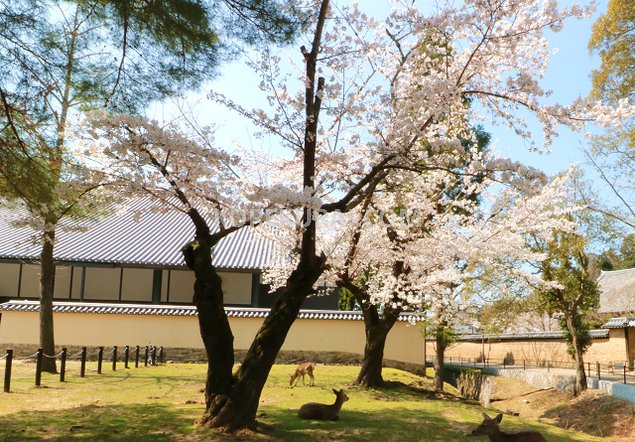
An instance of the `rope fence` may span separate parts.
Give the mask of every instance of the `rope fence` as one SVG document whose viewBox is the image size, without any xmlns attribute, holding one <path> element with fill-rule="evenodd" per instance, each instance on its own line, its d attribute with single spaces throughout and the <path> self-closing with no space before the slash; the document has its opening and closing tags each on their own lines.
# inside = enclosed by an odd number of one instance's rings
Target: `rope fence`
<svg viewBox="0 0 635 442">
<path fill-rule="evenodd" d="M 80 367 L 79 376 L 82 378 L 86 377 L 86 368 L 88 356 L 88 348 L 83 346 L 80 352 L 70 357 L 69 358 L 67 348 L 63 347 L 59 353 L 54 355 L 48 355 L 40 348 L 33 355 L 16 357 L 14 353 L 13 349 L 7 349 L 4 357 L 5 361 L 4 382 L 3 392 L 9 393 L 11 388 L 13 361 L 27 361 L 35 359 L 35 386 L 40 388 L 41 384 L 43 359 L 46 358 L 60 361 L 60 366 L 59 377 L 60 382 L 65 382 L 67 373 L 66 364 L 69 359 L 80 360 Z M 157 346 L 145 346 L 144 366 L 154 366 L 165 362 L 165 352 L 162 346 L 157 350 Z M 96 370 L 97 374 L 102 374 L 102 370 L 104 355 L 104 347 L 100 346 L 92 356 L 96 356 L 97 366 Z M 116 371 L 119 359 L 117 346 L 113 346 L 107 354 L 112 364 L 112 371 Z M 130 346 L 124 346 L 123 359 L 125 369 L 129 369 L 130 357 Z M 134 347 L 134 360 L 135 368 L 139 368 L 140 350 L 140 345 Z"/>
</svg>

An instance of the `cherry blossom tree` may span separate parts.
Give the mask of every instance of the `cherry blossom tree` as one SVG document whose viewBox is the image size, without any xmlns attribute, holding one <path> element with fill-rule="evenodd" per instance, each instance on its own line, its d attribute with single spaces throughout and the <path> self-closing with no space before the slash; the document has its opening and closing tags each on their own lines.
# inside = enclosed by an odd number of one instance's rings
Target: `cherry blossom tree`
<svg viewBox="0 0 635 442">
<path fill-rule="evenodd" d="M 200 327 L 209 360 L 205 393 L 206 409 L 200 424 L 230 430 L 256 427 L 256 414 L 260 395 L 276 356 L 306 297 L 315 291 L 316 282 L 327 268 L 327 250 L 318 239 L 318 232 L 328 232 L 330 218 L 335 212 L 344 214 L 377 200 L 369 198 L 386 183 L 392 171 L 411 171 L 414 187 L 422 190 L 421 198 L 410 198 L 429 210 L 435 175 L 449 169 L 466 152 L 461 141 L 475 139 L 472 123 L 492 119 L 510 124 L 520 135 L 529 137 L 521 110 L 531 110 L 543 125 L 546 145 L 555 134 L 557 124 L 566 123 L 578 128 L 598 114 L 611 123 L 607 110 L 581 99 L 569 106 L 542 105 L 543 92 L 538 83 L 550 57 L 543 30 L 560 27 L 564 18 L 587 14 L 579 8 L 560 10 L 553 3 L 468 1 L 457 7 L 446 5 L 425 16 L 413 5 L 395 7 L 382 23 L 363 14 L 356 5 L 342 6 L 327 0 L 305 1 L 300 6 L 312 24 L 306 29 L 305 46 L 300 47 L 301 64 L 297 65 L 298 82 L 292 82 L 292 72 L 283 72 L 280 55 L 265 51 L 251 66 L 260 72 L 271 110 L 250 110 L 216 92 L 210 96 L 250 119 L 262 129 L 262 135 L 277 135 L 290 155 L 269 159 L 261 154 L 257 158 L 261 173 L 251 174 L 247 165 L 231 179 L 227 178 L 241 164 L 230 162 L 220 150 L 192 146 L 179 134 L 169 130 L 166 134 L 147 122 L 116 121 L 95 126 L 96 134 L 105 126 L 105 139 L 115 142 L 109 157 L 138 166 L 130 180 L 133 184 L 149 178 L 147 190 L 157 194 L 152 182 L 162 183 L 160 193 L 171 194 L 197 227 L 195 240 L 184 247 L 186 262 L 195 272 L 194 302 L 198 307 Z M 233 354 L 232 334 L 222 305 L 222 286 L 209 256 L 220 237 L 254 222 L 225 223 L 232 212 L 243 211 L 254 203 L 276 211 L 288 209 L 289 219 L 300 213 L 289 237 L 297 250 L 277 274 L 281 282 L 272 294 L 276 300 L 240 366 L 232 374 Z M 437 250 L 453 229 L 468 229 L 473 224 L 440 224 L 433 242 L 421 237 L 419 246 Z M 473 160 L 469 172 L 474 176 L 486 166 L 501 170 L 510 164 Z M 398 277 L 379 286 L 372 293 L 393 293 Z M 216 230 L 211 229 L 205 214 L 218 223 Z M 253 176 L 266 177 L 261 183 L 247 179 Z M 395 187 L 402 187 L 398 173 L 393 182 Z M 500 221 L 501 232 L 512 227 Z M 213 169 L 204 172 L 203 162 Z M 385 253 L 392 254 L 389 242 Z M 434 264 L 436 255 L 427 256 Z M 211 157 L 202 161 L 207 151 Z"/>
</svg>

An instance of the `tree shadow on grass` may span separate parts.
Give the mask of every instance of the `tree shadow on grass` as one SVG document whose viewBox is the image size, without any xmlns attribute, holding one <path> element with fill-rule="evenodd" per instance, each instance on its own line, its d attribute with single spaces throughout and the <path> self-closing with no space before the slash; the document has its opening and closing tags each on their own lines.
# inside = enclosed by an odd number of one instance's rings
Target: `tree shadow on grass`
<svg viewBox="0 0 635 442">
<path fill-rule="evenodd" d="M 474 401 L 465 399 L 459 396 L 443 391 L 436 391 L 427 387 L 422 382 L 408 383 L 408 384 L 398 381 L 386 381 L 384 388 L 378 389 L 370 389 L 371 395 L 375 400 L 390 401 L 405 401 L 412 400 L 416 401 L 425 399 L 428 400 L 439 400 L 448 402 L 467 403 L 475 403 Z M 351 388 L 359 388 L 354 386 Z"/>
<path fill-rule="evenodd" d="M 401 442 L 416 441 L 466 441 L 479 442 L 473 438 L 466 435 L 469 426 L 465 424 L 458 424 L 436 414 L 403 408 L 394 408 L 385 414 L 346 410 L 342 410 L 339 421 L 320 421 L 304 420 L 297 417 L 294 411 L 286 410 L 280 413 L 266 414 L 261 418 L 274 427 L 270 435 L 272 439 L 288 441 L 298 440 L 319 442 L 326 440 L 337 441 L 341 440 L 352 441 L 364 441 L 372 440 Z"/>
<path fill-rule="evenodd" d="M 295 410 L 272 410 L 261 415 L 261 419 L 275 428 L 269 433 L 272 440 L 289 441 L 299 440 L 312 442 L 325 441 L 359 441 L 378 440 L 384 442 L 406 442 L 413 441 L 439 442 L 444 441 L 463 442 L 486 442 L 487 438 L 468 435 L 482 420 L 481 409 L 477 407 L 463 406 L 456 408 L 445 407 L 442 403 L 437 402 L 438 406 L 430 410 L 415 409 L 404 407 L 396 407 L 378 412 L 367 411 L 341 410 L 339 421 L 312 421 L 298 418 Z M 533 422 L 529 423 L 506 417 L 507 422 L 501 425 L 501 430 L 512 432 L 523 430 L 538 430 L 551 442 L 587 441 L 592 439 L 586 435 L 572 434 L 564 430 Z"/>
<path fill-rule="evenodd" d="M 119 405 L 105 405 L 93 404 L 56 411 L 39 411 L 15 413 L 0 417 L 0 441 L 27 441 L 32 440 L 65 441 L 79 440 L 88 441 L 188 441 L 226 441 L 230 440 L 265 441 L 358 441 L 379 440 L 383 442 L 420 441 L 463 441 L 486 442 L 482 439 L 465 435 L 481 421 L 481 408 L 464 404 L 448 403 L 439 400 L 429 401 L 424 399 L 417 402 L 411 401 L 407 406 L 393 401 L 389 407 L 375 410 L 357 410 L 345 407 L 341 412 L 339 421 L 331 422 L 302 420 L 296 416 L 297 410 L 271 406 L 263 407 L 258 419 L 274 429 L 264 434 L 248 434 L 223 435 L 210 430 L 195 429 L 193 422 L 202 412 L 199 405 L 164 403 Z M 564 442 L 590 440 L 554 428 L 506 417 L 502 426 L 504 430 L 529 428 L 541 430 L 550 442 Z"/>
<path fill-rule="evenodd" d="M 100 405 L 92 404 L 64 410 L 23 412 L 0 417 L 0 442 L 37 440 L 62 441 L 76 440 L 95 441 L 159 441 L 222 440 L 227 438 L 212 432 L 202 433 L 194 428 L 194 420 L 198 412 L 190 408 L 167 404 Z"/>
</svg>

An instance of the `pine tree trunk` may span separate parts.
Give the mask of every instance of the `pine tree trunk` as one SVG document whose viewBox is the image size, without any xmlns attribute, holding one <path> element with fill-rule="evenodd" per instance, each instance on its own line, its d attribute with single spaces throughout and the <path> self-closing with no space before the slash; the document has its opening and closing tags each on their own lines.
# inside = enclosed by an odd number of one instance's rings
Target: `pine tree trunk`
<svg viewBox="0 0 635 442">
<path fill-rule="evenodd" d="M 44 231 L 42 249 L 40 257 L 40 333 L 39 347 L 42 348 L 45 355 L 51 356 L 55 355 L 55 347 L 53 317 L 53 304 L 55 273 L 55 267 L 53 255 L 55 235 L 55 230 L 52 228 Z M 44 356 L 42 360 L 42 371 L 50 373 L 57 373 L 55 358 Z"/>
<path fill-rule="evenodd" d="M 436 391 L 443 391 L 444 389 L 443 382 L 444 384 L 444 354 L 446 346 L 444 325 L 439 325 L 436 329 L 436 353 L 433 361 L 434 371 L 434 376 L 433 385 Z"/>
<path fill-rule="evenodd" d="M 262 390 L 271 369 L 289 331 L 298 314 L 303 301 L 313 289 L 312 287 L 324 270 L 325 258 L 314 256 L 312 262 L 303 262 L 290 276 L 286 285 L 273 294 L 278 299 L 257 334 L 241 365 L 234 376 L 232 385 L 224 392 L 211 395 L 203 418 L 198 422 L 202 425 L 233 431 L 243 428 L 256 429 L 256 415 Z"/>
<path fill-rule="evenodd" d="M 366 339 L 364 353 L 364 358 L 361 369 L 355 382 L 356 384 L 365 388 L 381 388 L 385 386 L 382 374 L 384 352 L 387 336 L 396 321 L 401 310 L 389 307 L 385 307 L 381 318 L 377 310 L 377 306 L 366 303 L 363 310 Z"/>
</svg>

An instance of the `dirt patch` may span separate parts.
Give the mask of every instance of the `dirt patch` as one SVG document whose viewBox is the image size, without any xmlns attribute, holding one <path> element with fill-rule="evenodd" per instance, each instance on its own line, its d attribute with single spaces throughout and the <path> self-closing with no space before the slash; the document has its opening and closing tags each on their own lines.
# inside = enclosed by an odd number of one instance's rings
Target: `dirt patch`
<svg viewBox="0 0 635 442">
<path fill-rule="evenodd" d="M 613 437 L 625 442 L 635 442 L 635 404 L 616 398 L 598 390 L 587 390 L 578 397 L 551 389 L 539 389 L 521 381 L 496 376 L 493 380 L 494 384 L 490 406 L 503 412 L 518 415 L 525 418 L 538 420 L 567 429 L 572 429 L 596 436 L 603 437 Z"/>
</svg>

